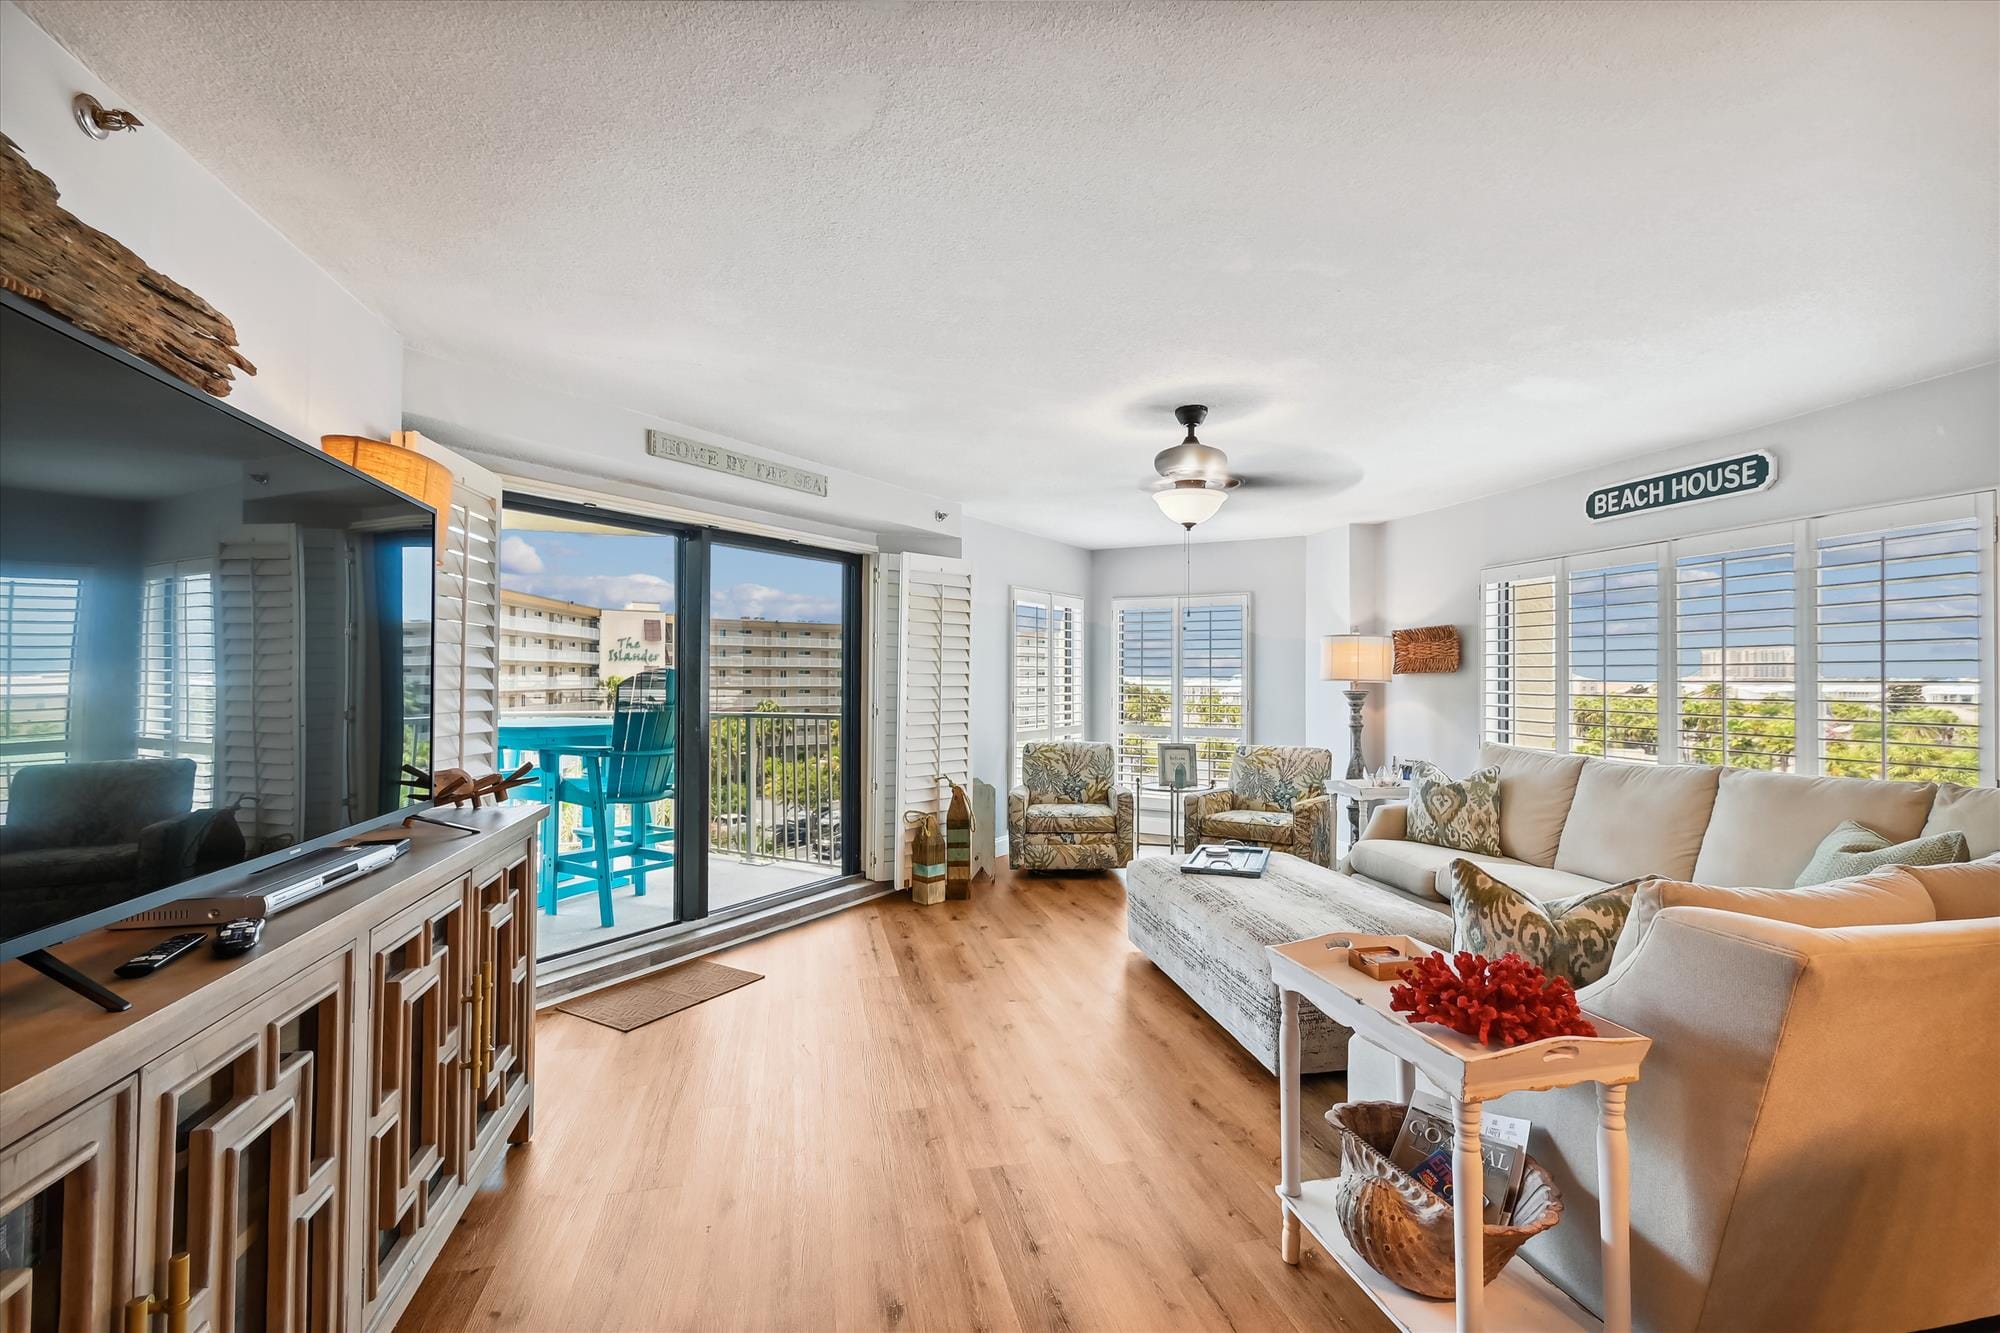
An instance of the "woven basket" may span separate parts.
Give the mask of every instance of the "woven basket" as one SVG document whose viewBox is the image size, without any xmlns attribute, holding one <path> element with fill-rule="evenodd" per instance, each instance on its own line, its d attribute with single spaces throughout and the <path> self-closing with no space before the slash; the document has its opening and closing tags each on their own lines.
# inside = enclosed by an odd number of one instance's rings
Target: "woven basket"
<svg viewBox="0 0 2000 1333">
<path fill-rule="evenodd" d="M 1429 1298 L 1452 1299 L 1456 1294 L 1453 1209 L 1388 1160 L 1407 1108 L 1395 1102 L 1348 1102 L 1332 1107 L 1326 1117 L 1340 1131 L 1342 1164 L 1335 1198 L 1343 1233 L 1356 1252 L 1377 1271 L 1401 1287 Z M 1512 1224 L 1484 1226 L 1484 1281 L 1490 1284 L 1527 1239 L 1556 1225 L 1562 1214 L 1561 1196 L 1548 1173 L 1531 1155 L 1526 1159 Z"/>
</svg>

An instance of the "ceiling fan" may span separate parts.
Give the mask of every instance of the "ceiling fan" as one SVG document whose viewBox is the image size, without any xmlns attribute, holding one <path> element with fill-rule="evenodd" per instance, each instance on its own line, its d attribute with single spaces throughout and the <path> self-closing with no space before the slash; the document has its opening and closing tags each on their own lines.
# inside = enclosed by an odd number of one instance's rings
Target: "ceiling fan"
<svg viewBox="0 0 2000 1333">
<path fill-rule="evenodd" d="M 1189 531 L 1218 512 L 1231 491 L 1240 486 L 1242 479 L 1230 474 L 1227 456 L 1220 450 L 1199 441 L 1194 430 L 1205 420 L 1209 408 L 1199 404 L 1176 407 L 1175 419 L 1187 429 L 1186 437 L 1178 444 L 1158 453 L 1153 462 L 1160 479 L 1150 487 L 1154 499 L 1166 516 Z"/>
</svg>

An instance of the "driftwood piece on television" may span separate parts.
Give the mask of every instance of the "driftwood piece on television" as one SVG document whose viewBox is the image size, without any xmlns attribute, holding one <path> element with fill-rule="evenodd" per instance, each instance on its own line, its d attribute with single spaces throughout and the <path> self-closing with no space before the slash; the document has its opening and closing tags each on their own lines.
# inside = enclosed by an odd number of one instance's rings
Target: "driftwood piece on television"
<svg viewBox="0 0 2000 1333">
<path fill-rule="evenodd" d="M 1399 674 L 1450 673 L 1458 670 L 1461 663 L 1459 635 L 1456 626 L 1444 625 L 1393 631 L 1393 673 Z"/>
<path fill-rule="evenodd" d="M 237 335 L 231 321 L 190 290 L 148 266 L 134 251 L 60 207 L 55 182 L 32 166 L 12 140 L 0 134 L 0 285 L 215 396 L 227 396 L 236 369 L 254 375 L 257 368 L 236 349 Z"/>
</svg>

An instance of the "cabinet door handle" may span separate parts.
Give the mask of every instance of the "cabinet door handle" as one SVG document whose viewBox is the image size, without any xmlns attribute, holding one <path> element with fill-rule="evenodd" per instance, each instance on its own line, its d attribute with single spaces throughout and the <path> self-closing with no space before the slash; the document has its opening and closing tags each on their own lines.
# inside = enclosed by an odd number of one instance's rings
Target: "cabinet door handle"
<svg viewBox="0 0 2000 1333">
<path fill-rule="evenodd" d="M 125 1333 L 149 1333 L 152 1316 L 158 1312 L 167 1315 L 167 1333 L 187 1333 L 189 1311 L 191 1304 L 191 1255 L 185 1251 L 172 1256 L 169 1261 L 169 1295 L 165 1300 L 149 1295 L 134 1298 L 125 1305 L 124 1325 Z"/>
<path fill-rule="evenodd" d="M 486 997 L 487 1021 L 482 1029 L 484 1040 L 483 1065 L 489 1072 L 497 1052 L 497 1016 L 492 1012 L 497 1001 L 497 986 L 493 979 L 494 965 L 489 959 L 482 967 L 481 990 Z"/>
</svg>

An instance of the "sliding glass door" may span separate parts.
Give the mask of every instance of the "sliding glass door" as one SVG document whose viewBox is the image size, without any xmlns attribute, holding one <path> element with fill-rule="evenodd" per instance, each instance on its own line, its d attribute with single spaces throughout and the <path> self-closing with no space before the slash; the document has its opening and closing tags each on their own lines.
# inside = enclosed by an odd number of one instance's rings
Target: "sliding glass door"
<svg viewBox="0 0 2000 1333">
<path fill-rule="evenodd" d="M 845 724 L 856 686 L 848 661 L 855 609 L 848 603 L 850 560 L 719 539 L 709 545 L 708 691 L 709 905 L 712 912 L 748 904 L 844 873 L 848 856 L 842 816 L 856 813 L 846 796 Z"/>
<path fill-rule="evenodd" d="M 858 808 L 857 774 L 842 759 L 842 742 L 858 725 L 858 557 L 749 539 L 587 507 L 509 496 L 502 516 L 499 739 L 505 767 L 532 761 L 541 777 L 533 795 L 552 806 L 544 832 L 538 954 L 545 959 L 601 954 L 716 913 L 749 910 L 857 871 L 856 851 L 842 835 L 842 815 Z"/>
</svg>

